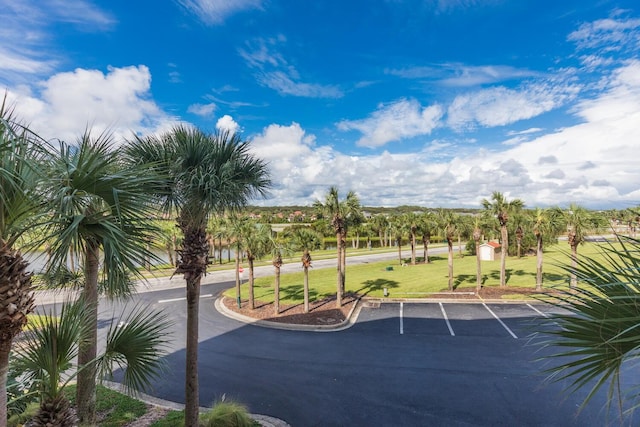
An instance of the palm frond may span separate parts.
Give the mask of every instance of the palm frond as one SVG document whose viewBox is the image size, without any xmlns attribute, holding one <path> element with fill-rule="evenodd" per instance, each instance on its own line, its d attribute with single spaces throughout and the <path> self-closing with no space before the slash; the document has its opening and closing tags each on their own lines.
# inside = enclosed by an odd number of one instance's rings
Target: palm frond
<svg viewBox="0 0 640 427">
<path fill-rule="evenodd" d="M 130 313 L 111 324 L 107 336 L 107 342 L 104 354 L 99 360 L 99 365 L 102 376 L 112 377 L 115 367 L 124 370 L 124 384 L 127 388 L 137 391 L 141 391 L 148 387 L 153 379 L 161 375 L 164 364 L 163 360 L 164 350 L 169 341 L 167 334 L 167 330 L 171 324 L 166 314 L 160 312 L 148 311 L 146 307 L 137 306 Z"/>
<path fill-rule="evenodd" d="M 567 271 L 575 274 L 581 286 L 572 290 L 558 289 L 552 303 L 570 312 L 552 316 L 544 322 L 550 326 L 541 334 L 546 337 L 541 343 L 552 352 L 544 359 L 561 361 L 546 371 L 551 381 L 570 380 L 569 392 L 587 387 L 590 391 L 584 401 L 583 406 L 592 399 L 596 392 L 608 383 L 608 403 L 621 400 L 615 398 L 621 384 L 621 374 L 624 364 L 638 356 L 640 348 L 640 255 L 640 240 L 618 236 L 618 248 L 612 244 L 603 249 L 603 260 L 586 257 L 579 259 L 576 268 L 565 267 Z M 640 395 L 636 393 L 630 398 L 638 399 Z"/>
</svg>

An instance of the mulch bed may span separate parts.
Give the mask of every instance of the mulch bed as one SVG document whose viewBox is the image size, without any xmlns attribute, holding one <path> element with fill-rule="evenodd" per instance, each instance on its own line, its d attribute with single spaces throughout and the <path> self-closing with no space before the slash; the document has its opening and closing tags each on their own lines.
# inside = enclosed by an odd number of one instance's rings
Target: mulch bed
<svg viewBox="0 0 640 427">
<path fill-rule="evenodd" d="M 256 319 L 282 323 L 306 325 L 334 325 L 339 324 L 346 320 L 349 313 L 358 299 L 357 295 L 351 294 L 344 294 L 342 301 L 342 306 L 339 310 L 336 305 L 336 301 L 335 297 L 314 301 L 310 301 L 310 309 L 309 313 L 304 313 L 304 306 L 302 303 L 293 305 L 280 304 L 280 314 L 276 315 L 273 303 L 256 303 L 256 308 L 252 310 L 249 306 L 248 300 L 241 300 L 241 308 L 237 307 L 236 299 L 225 297 L 222 301 L 226 308 L 234 312 Z"/>
<path fill-rule="evenodd" d="M 359 295 L 351 294 L 345 294 L 342 307 L 338 309 L 335 302 L 335 297 L 310 302 L 310 313 L 304 313 L 303 303 L 292 305 L 280 304 L 280 314 L 276 316 L 273 303 L 263 303 L 257 302 L 256 308 L 252 310 L 249 306 L 248 300 L 242 300 L 240 309 L 237 305 L 236 300 L 225 296 L 222 303 L 231 311 L 256 319 L 282 323 L 317 326 L 322 325 L 337 325 L 346 320 L 350 312 L 359 299 Z M 442 299 L 470 300 L 489 299 L 500 299 L 505 295 L 512 295 L 517 294 L 529 296 L 540 295 L 534 288 L 506 287 L 482 287 L 478 295 L 474 294 L 475 288 L 464 288 L 451 291 L 444 291 L 432 294 L 427 298 Z"/>
</svg>

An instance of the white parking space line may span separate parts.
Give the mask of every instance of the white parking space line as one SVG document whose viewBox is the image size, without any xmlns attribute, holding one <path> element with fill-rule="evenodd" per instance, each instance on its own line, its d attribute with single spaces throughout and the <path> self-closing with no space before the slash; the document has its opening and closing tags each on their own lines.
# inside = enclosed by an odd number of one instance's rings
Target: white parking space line
<svg viewBox="0 0 640 427">
<path fill-rule="evenodd" d="M 181 297 L 179 298 L 167 299 L 163 300 L 159 300 L 158 303 L 163 304 L 161 303 L 166 303 L 180 301 L 186 300 L 186 297 Z M 214 296 L 211 294 L 200 295 L 201 300 L 203 298 L 210 298 Z"/>
<path fill-rule="evenodd" d="M 439 305 L 445 321 L 449 330 L 451 336 L 455 336 L 455 334 L 453 330 L 450 322 L 447 315 L 443 305 L 440 301 L 439 304 Z"/>
<path fill-rule="evenodd" d="M 535 311 L 539 314 L 547 318 L 550 317 L 547 314 L 539 310 L 530 304 L 526 304 L 528 307 Z"/>
<path fill-rule="evenodd" d="M 403 332 L 403 302 L 400 302 L 400 311 L 399 315 L 400 323 L 400 333 L 402 336 Z"/>
<path fill-rule="evenodd" d="M 518 338 L 515 334 L 488 306 L 484 303 L 481 304 L 492 314 L 492 315 L 495 319 L 499 321 L 499 322 L 507 331 L 514 339 L 518 339 Z"/>
</svg>

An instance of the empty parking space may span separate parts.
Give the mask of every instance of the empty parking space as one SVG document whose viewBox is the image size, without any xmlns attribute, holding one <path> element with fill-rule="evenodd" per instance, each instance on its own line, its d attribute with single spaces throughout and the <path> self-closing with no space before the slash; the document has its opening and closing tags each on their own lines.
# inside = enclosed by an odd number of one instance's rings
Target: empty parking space
<svg viewBox="0 0 640 427">
<path fill-rule="evenodd" d="M 445 303 L 405 303 L 377 303 L 365 305 L 358 320 L 359 328 L 377 333 L 406 335 L 411 336 L 438 336 L 475 337 L 482 336 L 513 339 L 526 338 L 540 326 L 539 321 L 558 310 L 544 305 L 521 304 Z"/>
</svg>

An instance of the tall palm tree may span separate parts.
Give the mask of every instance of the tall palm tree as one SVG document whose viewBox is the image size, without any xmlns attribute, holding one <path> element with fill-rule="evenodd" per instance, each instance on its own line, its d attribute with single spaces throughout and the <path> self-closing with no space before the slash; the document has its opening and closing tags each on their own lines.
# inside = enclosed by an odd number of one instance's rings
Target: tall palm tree
<svg viewBox="0 0 640 427">
<path fill-rule="evenodd" d="M 283 264 L 283 255 L 289 252 L 289 248 L 284 240 L 282 236 L 274 235 L 270 227 L 268 225 L 270 234 L 267 244 L 267 249 L 271 254 L 272 260 L 272 264 L 274 267 L 274 312 L 276 316 L 280 314 L 280 300 L 281 268 Z"/>
<path fill-rule="evenodd" d="M 40 401 L 39 409 L 32 422 L 36 426 L 54 426 L 69 427 L 76 425 L 75 417 L 63 392 L 65 388 L 83 369 L 74 368 L 73 363 L 80 353 L 79 344 L 91 336 L 91 325 L 87 318 L 90 314 L 82 300 L 72 303 L 66 302 L 63 306 L 59 316 L 52 312 L 47 313 L 25 338 L 25 342 L 16 353 L 16 367 L 27 382 L 37 381 Z M 151 381 L 160 375 L 163 367 L 164 348 L 168 342 L 166 331 L 170 323 L 165 315 L 159 312 L 150 311 L 147 307 L 138 306 L 118 319 L 113 320 L 107 334 L 104 350 L 94 361 L 99 371 L 109 377 L 115 366 L 124 370 L 123 383 L 128 390 L 141 391 L 150 385 Z"/>
<path fill-rule="evenodd" d="M 438 228 L 437 220 L 433 212 L 427 212 L 421 215 L 419 228 L 421 232 L 422 237 L 423 249 L 423 253 L 424 263 L 426 264 L 430 263 L 429 258 L 428 251 L 428 247 L 430 243 L 431 236 Z"/>
<path fill-rule="evenodd" d="M 476 265 L 476 293 L 479 293 L 482 285 L 482 269 L 480 255 L 480 247 L 482 235 L 483 235 L 484 219 L 482 215 L 475 215 L 472 220 L 472 237 L 474 241 L 475 245 Z"/>
<path fill-rule="evenodd" d="M 225 223 L 225 235 L 229 242 L 228 246 L 229 254 L 233 249 L 235 256 L 234 255 L 235 265 L 235 279 L 236 299 L 237 307 L 241 309 L 241 289 L 240 260 L 245 251 L 245 235 L 249 234 L 251 225 L 248 217 L 239 216 L 235 213 L 227 216 Z"/>
<path fill-rule="evenodd" d="M 404 263 L 402 255 L 402 246 L 403 240 L 405 236 L 409 231 L 408 224 L 404 220 L 401 215 L 391 216 L 389 223 L 389 233 L 392 237 L 397 247 L 398 253 L 398 260 L 400 265 L 403 265 Z"/>
<path fill-rule="evenodd" d="M 389 223 L 386 215 L 382 214 L 378 214 L 373 217 L 371 224 L 374 231 L 378 233 L 380 247 L 386 246 L 386 234 L 388 227 Z"/>
<path fill-rule="evenodd" d="M 561 312 L 543 320 L 547 327 L 541 328 L 542 343 L 552 351 L 544 358 L 555 365 L 546 370 L 551 381 L 571 381 L 567 389 L 568 394 L 583 388 L 589 389 L 582 407 L 608 382 L 607 401 L 609 405 L 618 403 L 620 419 L 616 425 L 635 425 L 631 421 L 640 394 L 636 386 L 628 390 L 622 390 L 622 369 L 637 359 L 640 348 L 640 276 L 638 272 L 640 268 L 640 240 L 624 236 L 618 236 L 618 245 L 600 246 L 601 256 L 585 257 L 576 261 L 576 265 L 566 266 L 565 270 L 577 276 L 586 286 L 574 289 L 559 289 L 552 296 L 552 303 L 562 308 Z M 625 420 L 623 396 L 636 403 L 628 413 L 629 417 Z M 629 366 L 630 373 L 637 372 L 636 366 Z"/>
<path fill-rule="evenodd" d="M 416 238 L 419 228 L 420 219 L 419 216 L 412 212 L 410 212 L 403 215 L 403 219 L 409 232 L 411 249 L 411 265 L 416 265 Z"/>
<path fill-rule="evenodd" d="M 0 426 L 5 426 L 7 418 L 7 397 L 6 386 L 10 351 L 14 337 L 22 330 L 27 321 L 27 315 L 34 309 L 34 300 L 32 290 L 31 274 L 27 271 L 28 264 L 16 246 L 19 238 L 31 225 L 33 215 L 37 215 L 41 210 L 36 193 L 40 179 L 37 166 L 44 151 L 45 142 L 14 120 L 4 101 L 0 106 Z"/>
<path fill-rule="evenodd" d="M 360 202 L 355 192 L 349 191 L 344 200 L 340 200 L 337 187 L 330 187 L 324 201 L 316 201 L 314 207 L 318 210 L 326 217 L 331 219 L 331 223 L 337 240 L 337 289 L 336 300 L 338 308 L 342 306 L 342 296 L 345 291 L 346 273 L 346 237 L 349 226 L 361 220 L 361 207 Z"/>
<path fill-rule="evenodd" d="M 502 193 L 495 191 L 492 194 L 491 200 L 483 199 L 482 203 L 483 207 L 488 213 L 493 215 L 497 220 L 500 226 L 501 234 L 501 254 L 500 277 L 500 286 L 506 286 L 506 259 L 508 251 L 508 232 L 507 227 L 509 216 L 521 210 L 524 206 L 523 200 L 515 199 L 508 201 Z"/>
<path fill-rule="evenodd" d="M 256 224 L 250 221 L 249 224 L 244 235 L 239 237 L 243 239 L 243 245 L 246 252 L 246 256 L 249 268 L 249 277 L 248 281 L 249 291 L 249 302 L 251 310 L 255 309 L 254 284 L 254 261 L 266 255 L 270 252 L 271 234 L 271 227 L 267 224 Z"/>
<path fill-rule="evenodd" d="M 556 208 L 543 209 L 537 208 L 533 214 L 532 223 L 533 221 L 533 231 L 536 238 L 536 255 L 537 259 L 536 274 L 536 290 L 541 291 L 543 282 L 543 247 L 545 239 L 554 238 L 558 236 L 566 227 L 561 212 Z"/>
<path fill-rule="evenodd" d="M 588 210 L 572 202 L 568 209 L 562 211 L 567 228 L 567 237 L 568 243 L 571 249 L 571 266 L 576 268 L 578 257 L 578 246 L 584 244 L 588 233 L 596 232 L 605 225 L 606 222 L 602 216 L 597 213 L 588 211 Z M 577 285 L 577 279 L 576 274 L 570 274 L 570 287 L 573 288 Z"/>
<path fill-rule="evenodd" d="M 100 292 L 113 296 L 129 296 L 133 291 L 131 276 L 143 279 L 137 266 L 144 265 L 147 259 L 157 259 L 149 250 L 148 243 L 156 233 L 151 221 L 153 214 L 150 195 L 145 189 L 153 181 L 153 177 L 140 167 L 123 165 L 118 152 L 113 147 L 111 135 L 104 133 L 94 138 L 88 129 L 73 146 L 61 142 L 59 150 L 52 156 L 47 167 L 47 205 L 50 216 L 46 224 L 46 240 L 50 246 L 51 257 L 47 266 L 47 272 L 51 273 L 65 268 L 68 264 L 71 247 L 80 257 L 85 279 L 80 295 L 89 314 L 86 320 L 91 323 L 89 339 L 80 343 L 78 363 L 82 368 L 78 375 L 77 398 L 77 412 L 80 423 L 95 424 L 96 417 L 95 397 L 96 370 L 92 363 L 97 354 L 98 300 Z"/>
<path fill-rule="evenodd" d="M 127 148 L 128 160 L 142 164 L 149 164 L 163 178 L 162 183 L 155 191 L 162 201 L 164 210 L 169 213 L 177 213 L 177 223 L 184 236 L 176 273 L 183 274 L 186 284 L 187 304 L 185 414 L 185 426 L 194 427 L 198 424 L 199 395 L 198 372 L 198 313 L 201 277 L 207 271 L 208 243 L 206 236 L 207 219 L 213 213 L 243 206 L 253 197 L 264 195 L 270 184 L 266 163 L 249 153 L 249 144 L 241 139 L 239 135 L 225 132 L 212 135 L 195 128 L 184 126 L 178 126 L 163 135 L 135 139 Z"/>
<path fill-rule="evenodd" d="M 449 210 L 444 209 L 440 209 L 437 214 L 438 222 L 440 229 L 442 230 L 448 245 L 448 291 L 454 291 L 453 284 L 453 240 L 457 232 L 458 225 L 460 221 L 459 215 L 456 214 Z"/>
<path fill-rule="evenodd" d="M 307 227 L 296 227 L 287 235 L 290 241 L 290 245 L 293 250 L 302 250 L 303 252 L 301 259 L 304 275 L 304 284 L 303 288 L 304 296 L 304 312 L 309 313 L 309 269 L 312 265 L 312 258 L 309 251 L 313 250 L 320 249 L 322 245 L 322 237 L 319 233 L 312 229 Z"/>
</svg>

